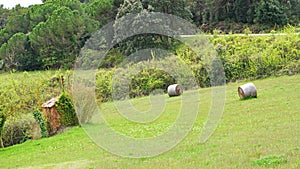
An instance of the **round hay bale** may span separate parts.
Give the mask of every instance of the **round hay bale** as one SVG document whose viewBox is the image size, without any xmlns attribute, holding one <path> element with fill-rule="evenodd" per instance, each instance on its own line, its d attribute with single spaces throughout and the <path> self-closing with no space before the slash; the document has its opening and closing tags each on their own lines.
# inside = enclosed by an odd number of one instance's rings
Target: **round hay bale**
<svg viewBox="0 0 300 169">
<path fill-rule="evenodd" d="M 178 96 L 182 94 L 183 93 L 183 89 L 182 85 L 178 84 L 174 84 L 169 86 L 168 87 L 168 94 L 170 97 L 174 96 Z"/>
<path fill-rule="evenodd" d="M 238 87 L 238 93 L 240 98 L 243 99 L 248 97 L 252 97 L 257 98 L 257 91 L 255 85 L 252 83 L 249 83 L 242 85 Z"/>
</svg>

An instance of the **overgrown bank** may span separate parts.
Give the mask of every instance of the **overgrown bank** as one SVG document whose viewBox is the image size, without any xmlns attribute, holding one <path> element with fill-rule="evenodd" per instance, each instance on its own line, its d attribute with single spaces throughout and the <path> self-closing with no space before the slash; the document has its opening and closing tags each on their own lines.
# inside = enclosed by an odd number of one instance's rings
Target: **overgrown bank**
<svg viewBox="0 0 300 169">
<path fill-rule="evenodd" d="M 144 70 L 140 72 L 132 65 L 127 69 L 123 67 L 114 66 L 114 68 L 101 70 L 97 77 L 97 87 L 98 97 L 105 101 L 112 99 L 112 91 L 129 90 L 129 96 L 133 98 L 137 96 L 147 95 L 156 89 L 165 89 L 166 84 L 178 83 L 185 84 L 192 84 L 188 80 L 188 73 L 184 72 L 182 68 L 182 61 L 190 67 L 194 77 L 198 86 L 203 87 L 211 87 L 211 71 L 219 71 L 219 69 L 211 69 L 211 63 L 205 61 L 205 58 L 210 57 L 209 54 L 216 52 L 217 56 L 221 60 L 227 83 L 241 80 L 265 78 L 271 76 L 291 75 L 300 73 L 300 34 L 295 34 L 295 29 L 291 27 L 285 30 L 286 34 L 282 35 L 271 34 L 268 36 L 249 36 L 247 32 L 242 35 L 219 36 L 216 34 L 208 39 L 213 45 L 213 52 L 209 52 L 205 55 L 199 54 L 194 51 L 185 44 L 179 45 L 172 55 L 175 55 L 169 59 L 159 60 L 152 60 L 150 64 L 148 61 L 139 64 L 152 65 L 151 69 Z M 119 84 L 120 75 L 136 84 L 131 84 L 129 89 Z M 168 77 L 168 73 L 176 70 L 176 74 L 183 77 L 181 81 L 174 81 L 174 77 Z M 155 65 L 160 65 L 160 68 L 155 68 Z M 161 68 L 165 71 L 161 73 Z M 130 73 L 127 71 L 133 71 Z"/>
</svg>

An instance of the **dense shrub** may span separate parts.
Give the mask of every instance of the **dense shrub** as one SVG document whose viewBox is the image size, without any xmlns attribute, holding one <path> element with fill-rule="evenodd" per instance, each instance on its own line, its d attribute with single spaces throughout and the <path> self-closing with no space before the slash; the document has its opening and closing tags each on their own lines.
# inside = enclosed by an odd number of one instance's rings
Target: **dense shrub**
<svg viewBox="0 0 300 169">
<path fill-rule="evenodd" d="M 196 80 L 192 73 L 192 69 L 179 58 L 174 56 L 172 56 L 161 60 L 153 60 L 149 62 L 140 62 L 135 64 L 131 63 L 123 67 L 107 70 L 101 70 L 97 73 L 96 82 L 96 94 L 97 98 L 103 101 L 113 100 L 111 99 L 118 100 L 128 98 L 133 98 L 139 96 L 144 96 L 149 94 L 157 89 L 160 89 L 166 93 L 168 85 L 175 83 L 180 83 L 186 89 L 190 89 L 196 86 Z"/>
<path fill-rule="evenodd" d="M 256 5 L 254 22 L 260 23 L 263 24 L 268 24 L 272 26 L 277 24 L 278 25 L 283 25 L 287 24 L 288 20 L 287 14 L 284 12 L 284 8 L 280 3 L 278 0 L 261 0 L 263 1 L 259 1 Z"/>
<path fill-rule="evenodd" d="M 56 82 L 51 81 L 51 76 L 55 73 L 49 72 L 35 72 L 31 73 L 25 72 L 23 73 L 4 74 L 0 76 L 0 82 L 1 86 L 0 91 L 0 99 L 1 111 L 5 114 L 7 118 L 12 118 L 10 117 L 18 116 L 24 113 L 28 113 L 40 108 L 43 103 L 53 97 L 59 95 L 61 89 L 56 85 L 52 84 Z"/>
<path fill-rule="evenodd" d="M 59 72 L 45 71 L 43 72 L 25 72 L 21 73 L 1 74 L 0 79 L 0 86 L 1 84 L 0 93 L 0 111 L 3 112 L 6 117 L 9 118 L 20 115 L 24 113 L 31 113 L 38 109 L 40 109 L 42 104 L 46 101 L 54 97 L 59 96 L 64 88 L 69 91 L 71 84 L 71 77 L 70 72 Z M 64 86 L 62 86 L 61 79 L 62 75 L 64 75 Z"/>
<path fill-rule="evenodd" d="M 55 106 L 57 111 L 60 115 L 60 121 L 63 126 L 75 126 L 79 124 L 79 122 L 76 114 L 75 109 L 69 95 L 67 93 L 63 92 L 60 96 L 58 100 L 55 104 Z"/>
<path fill-rule="evenodd" d="M 271 36 L 242 36 L 238 35 L 228 36 L 215 36 L 211 38 L 213 44 L 214 44 L 219 56 L 222 60 L 226 77 L 227 82 L 239 80 L 244 79 L 253 79 L 262 78 L 270 76 L 287 74 L 296 73 L 299 66 L 300 52 L 300 35 L 294 34 L 292 27 L 286 30 L 287 34 L 283 36 L 269 35 Z M 288 71 L 289 68 L 292 71 Z"/>
<path fill-rule="evenodd" d="M 96 86 L 97 98 L 102 100 L 103 101 L 107 101 L 112 99 L 112 79 L 114 72 L 114 70 L 101 70 L 97 73 L 96 78 Z"/>
<path fill-rule="evenodd" d="M 200 44 L 199 51 L 194 51 L 184 44 L 178 46 L 176 53 L 177 57 L 170 57 L 166 59 L 147 62 L 142 62 L 135 64 L 128 64 L 126 68 L 124 67 L 107 70 L 100 70 L 97 75 L 96 86 L 97 97 L 105 101 L 113 99 L 123 99 L 127 97 L 133 97 L 147 95 L 156 88 L 161 88 L 165 91 L 167 85 L 171 83 L 180 83 L 187 89 L 197 86 L 191 86 L 191 80 L 195 79 L 199 87 L 209 87 L 212 85 L 218 85 L 223 84 L 224 80 L 221 76 L 215 79 L 215 75 L 225 72 L 226 82 L 233 82 L 238 80 L 263 78 L 271 76 L 296 74 L 300 72 L 300 35 L 295 33 L 295 28 L 288 26 L 285 30 L 286 35 L 252 36 L 250 29 L 245 29 L 244 35 L 240 35 L 220 36 L 217 34 L 209 38 L 214 50 L 207 44 Z M 214 67 L 212 60 L 207 61 L 207 58 L 212 58 L 214 51 L 220 59 L 222 68 Z M 192 77 L 187 71 L 193 72 Z M 193 38 L 187 40 L 193 42 Z M 189 68 L 184 68 L 184 65 L 187 65 Z M 175 81 L 170 80 L 171 76 Z"/>
<path fill-rule="evenodd" d="M 164 71 L 159 69 L 144 69 L 137 74 L 132 77 L 129 87 L 130 92 L 129 93 L 130 98 L 133 98 L 139 96 L 146 96 L 150 94 L 152 92 L 157 89 L 162 89 L 166 94 L 167 90 L 167 87 L 170 85 L 175 83 L 175 80 L 171 75 Z"/>
<path fill-rule="evenodd" d="M 30 139 L 37 139 L 41 138 L 41 131 L 39 125 L 31 114 L 26 115 L 24 114 L 17 118 L 12 118 L 7 120 L 4 126 L 2 134 L 3 143 L 5 147 L 13 145 L 22 143 Z"/>
</svg>

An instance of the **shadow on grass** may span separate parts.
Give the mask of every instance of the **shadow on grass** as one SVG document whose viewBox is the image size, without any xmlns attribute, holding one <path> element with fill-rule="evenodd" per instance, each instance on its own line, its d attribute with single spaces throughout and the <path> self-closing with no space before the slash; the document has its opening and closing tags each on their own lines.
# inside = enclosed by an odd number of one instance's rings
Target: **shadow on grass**
<svg viewBox="0 0 300 169">
<path fill-rule="evenodd" d="M 243 101 L 251 100 L 258 99 L 258 97 L 248 97 L 244 98 L 241 98 L 238 100 Z"/>
</svg>

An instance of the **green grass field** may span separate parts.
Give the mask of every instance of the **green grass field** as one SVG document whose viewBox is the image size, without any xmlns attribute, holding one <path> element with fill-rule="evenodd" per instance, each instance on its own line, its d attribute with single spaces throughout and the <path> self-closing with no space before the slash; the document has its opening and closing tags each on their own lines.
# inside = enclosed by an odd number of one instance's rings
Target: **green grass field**
<svg viewBox="0 0 300 169">
<path fill-rule="evenodd" d="M 202 130 L 203 124 L 206 120 L 211 104 L 211 89 L 200 89 L 200 110 L 195 123 L 191 131 L 184 140 L 171 150 L 163 154 L 150 158 L 133 159 L 120 157 L 105 151 L 97 146 L 84 131 L 83 128 L 77 127 L 68 130 L 66 133 L 49 138 L 27 142 L 0 150 L 0 168 L 227 168 L 300 168 L 300 75 L 293 76 L 275 77 L 254 81 L 258 91 L 258 99 L 240 100 L 237 93 L 237 87 L 246 82 L 232 83 L 226 87 L 226 104 L 222 119 L 213 135 L 205 144 L 199 144 L 199 136 Z M 155 136 L 164 132 L 168 127 L 176 118 L 178 114 L 173 113 L 180 104 L 180 97 L 170 98 L 166 97 L 168 105 L 163 115 L 153 123 L 145 125 L 137 124 L 122 119 L 118 114 L 113 103 L 105 103 L 100 106 L 104 113 L 107 120 L 114 129 L 127 135 L 134 137 L 146 137 Z M 148 97 L 134 99 L 133 104 L 139 110 L 148 108 L 149 104 Z"/>
</svg>

